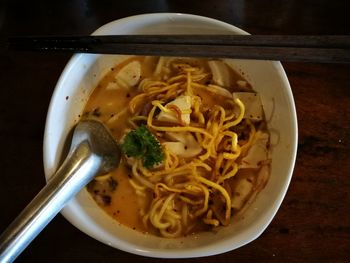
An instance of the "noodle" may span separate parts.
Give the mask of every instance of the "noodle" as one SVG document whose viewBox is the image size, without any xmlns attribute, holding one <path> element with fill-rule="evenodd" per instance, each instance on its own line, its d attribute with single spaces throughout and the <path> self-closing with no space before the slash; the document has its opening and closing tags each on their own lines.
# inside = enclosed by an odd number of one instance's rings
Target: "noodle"
<svg viewBox="0 0 350 263">
<path fill-rule="evenodd" d="M 124 136 L 131 129 L 137 129 L 141 124 L 145 124 L 149 130 L 159 141 L 164 154 L 164 160 L 154 167 L 146 168 L 140 159 L 126 157 L 125 162 L 131 173 L 128 181 L 134 192 L 143 202 L 142 207 L 138 210 L 141 221 L 145 229 L 163 237 L 173 238 L 199 230 L 228 224 L 232 216 L 235 192 L 242 176 L 240 172 L 243 158 L 248 155 L 250 150 L 265 130 L 261 131 L 262 124 L 251 120 L 245 117 L 246 107 L 243 101 L 239 98 L 234 98 L 228 90 L 212 82 L 213 76 L 205 61 L 196 63 L 196 60 L 176 59 L 168 61 L 163 57 L 159 61 L 165 68 L 157 65 L 154 76 L 144 77 L 138 85 L 134 96 L 129 99 L 127 106 L 114 116 L 107 120 L 107 124 L 112 124 L 116 127 L 121 118 L 125 118 Z M 179 102 L 179 98 L 184 98 L 183 102 Z M 175 151 L 174 145 L 178 146 Z"/>
</svg>

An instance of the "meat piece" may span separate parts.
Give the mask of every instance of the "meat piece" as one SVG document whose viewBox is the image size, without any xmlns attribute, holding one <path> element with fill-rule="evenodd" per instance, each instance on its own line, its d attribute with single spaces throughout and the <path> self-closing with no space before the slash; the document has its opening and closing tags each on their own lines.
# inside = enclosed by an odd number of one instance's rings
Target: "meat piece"
<svg viewBox="0 0 350 263">
<path fill-rule="evenodd" d="M 175 113 L 175 111 L 169 109 L 169 112 L 167 112 L 161 111 L 157 117 L 158 121 L 162 121 L 174 123 L 183 124 L 183 123 L 187 125 L 190 123 L 191 103 L 191 97 L 189 96 L 181 96 L 165 105 L 165 109 L 166 108 L 172 105 L 179 109 L 181 117 L 181 121 L 180 121 L 176 111 Z"/>
<path fill-rule="evenodd" d="M 169 139 L 175 141 L 173 142 L 164 142 L 163 145 L 167 147 L 171 152 L 179 156 L 184 158 L 188 158 L 196 156 L 201 153 L 202 149 L 202 148 L 198 143 L 190 132 L 166 132 L 165 136 Z"/>
<path fill-rule="evenodd" d="M 233 98 L 235 99 L 237 98 L 242 101 L 245 107 L 245 111 L 244 118 L 250 119 L 253 120 L 262 120 L 263 118 L 263 107 L 261 102 L 260 97 L 257 93 L 249 92 L 234 92 L 233 94 Z"/>
</svg>

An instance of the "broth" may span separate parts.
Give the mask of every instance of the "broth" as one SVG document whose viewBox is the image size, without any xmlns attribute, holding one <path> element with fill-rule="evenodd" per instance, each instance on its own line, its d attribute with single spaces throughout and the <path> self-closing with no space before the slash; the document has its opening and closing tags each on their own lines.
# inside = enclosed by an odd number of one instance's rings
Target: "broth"
<svg viewBox="0 0 350 263">
<path fill-rule="evenodd" d="M 140 87 L 143 80 L 161 81 L 166 82 L 181 71 L 181 67 L 199 68 L 203 71 L 197 74 L 187 73 L 192 79 L 194 87 L 190 92 L 192 97 L 200 98 L 200 108 L 204 119 L 210 119 L 214 109 L 219 105 L 229 114 L 239 117 L 239 108 L 228 99 L 228 94 L 236 92 L 238 96 L 242 96 L 241 91 L 250 94 L 250 99 L 256 95 L 251 86 L 245 79 L 230 68 L 225 66 L 227 78 L 222 80 L 214 74 L 215 66 L 221 68 L 222 64 L 212 66 L 206 59 L 176 59 L 172 62 L 176 67 L 167 67 L 166 63 L 169 59 L 154 57 L 132 57 L 111 69 L 100 82 L 91 95 L 83 113 L 83 118 L 95 118 L 105 123 L 117 141 L 121 144 L 127 133 L 135 129 L 134 125 L 141 123 L 148 125 L 145 120 L 135 121 L 133 125 L 130 121 L 134 114 L 129 105 L 135 97 L 143 93 Z M 199 175 L 203 172 L 202 185 L 208 184 L 208 180 L 216 180 L 218 186 L 212 187 L 207 185 L 210 202 L 207 202 L 207 211 L 199 216 L 193 216 L 203 206 L 194 204 L 196 202 L 200 203 L 200 198 L 185 189 L 181 193 L 172 190 L 172 197 L 173 216 L 188 214 L 181 224 L 186 225 L 174 237 L 181 236 L 204 230 L 208 230 L 218 225 L 228 225 L 227 213 L 237 215 L 266 184 L 269 171 L 268 158 L 260 158 L 259 163 L 250 156 L 253 146 L 244 148 L 244 144 L 259 143 L 261 133 L 265 136 L 262 145 L 268 149 L 268 141 L 266 125 L 263 114 L 242 119 L 239 124 L 227 129 L 226 134 L 237 134 L 238 147 L 243 154 L 232 161 L 232 170 L 239 166 L 238 171 L 233 177 L 220 179 L 221 173 L 225 172 L 225 166 L 219 167 L 220 162 L 228 164 L 230 159 L 209 157 L 205 159 L 206 165 L 211 167 L 211 172 L 206 173 L 204 169 L 198 168 Z M 164 187 L 164 179 L 149 183 L 162 186 L 158 192 L 148 189 L 137 191 L 138 187 L 143 187 L 141 181 L 137 180 L 128 157 L 124 156 L 119 167 L 108 175 L 107 179 L 95 180 L 90 183 L 87 188 L 91 195 L 102 209 L 120 223 L 129 227 L 145 233 L 167 236 L 165 230 L 160 230 L 149 222 L 153 222 L 151 216 L 147 214 L 154 204 L 155 195 L 160 198 L 166 191 Z M 125 68 L 133 62 L 140 66 L 140 76 L 134 76 L 138 79 L 135 86 L 129 86 L 119 82 L 118 77 Z M 149 116 L 153 104 L 146 100 L 144 104 L 140 103 L 133 109 L 141 116 Z M 191 157 L 177 157 L 182 166 L 190 163 L 193 158 L 200 160 L 205 158 L 205 151 L 210 152 L 205 147 L 200 152 Z M 169 140 L 166 132 L 149 128 L 160 143 L 163 149 Z M 165 127 L 176 127 L 172 120 L 160 120 L 160 108 L 154 112 L 159 115 L 153 119 L 156 125 L 161 124 Z M 219 143 L 215 149 L 220 157 L 220 151 L 229 148 L 233 140 L 233 139 Z M 201 130 L 200 118 L 194 114 L 194 106 L 191 106 L 191 113 L 189 118 L 196 120 L 196 124 Z M 225 207 L 229 201 L 219 194 L 224 189 L 230 196 L 231 203 L 230 208 Z M 187 134 L 199 141 L 205 136 L 192 131 Z M 181 121 L 185 114 L 176 109 L 174 116 L 180 120 L 180 126 L 184 125 Z M 163 165 L 158 165 L 144 172 L 151 171 L 157 174 Z M 201 88 L 195 88 L 195 78 L 203 76 L 198 82 Z M 170 96 L 166 101 L 161 101 L 164 105 L 177 98 Z M 185 183 L 187 179 L 181 177 L 176 184 Z M 128 81 L 133 82 L 133 75 L 126 75 Z M 224 87 L 220 86 L 225 81 L 230 84 Z M 186 200 L 188 205 L 184 206 L 181 200 Z M 173 234 L 174 230 L 169 230 L 169 238 Z M 218 121 L 219 117 L 214 116 L 212 121 Z M 184 82 L 184 90 L 190 80 Z M 197 187 L 203 187 L 197 182 Z M 203 199 L 206 193 L 203 189 Z M 227 158 L 233 158 L 230 154 Z M 173 137 L 170 141 L 175 142 Z M 161 64 L 162 59 L 166 61 Z"/>
</svg>

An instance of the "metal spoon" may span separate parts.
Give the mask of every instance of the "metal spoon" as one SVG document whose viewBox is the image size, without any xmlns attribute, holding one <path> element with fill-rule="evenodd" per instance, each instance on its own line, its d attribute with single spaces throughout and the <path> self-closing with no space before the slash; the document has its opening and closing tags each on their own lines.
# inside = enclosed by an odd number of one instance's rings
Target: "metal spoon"
<svg viewBox="0 0 350 263">
<path fill-rule="evenodd" d="M 67 157 L 61 166 L 57 171 L 49 180 L 46 185 L 4 232 L 0 237 L 0 263 L 12 262 L 29 244 L 64 206 L 76 194 L 97 175 L 108 173 L 113 169 L 118 166 L 120 159 L 120 152 L 117 144 L 104 125 L 97 121 L 89 120 L 79 122 L 75 128 L 69 153 Z"/>
</svg>

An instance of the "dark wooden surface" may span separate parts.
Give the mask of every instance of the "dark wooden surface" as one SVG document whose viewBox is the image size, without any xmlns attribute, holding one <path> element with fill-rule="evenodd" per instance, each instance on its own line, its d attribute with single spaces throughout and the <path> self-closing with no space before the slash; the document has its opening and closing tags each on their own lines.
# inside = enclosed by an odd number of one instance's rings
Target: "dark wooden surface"
<svg viewBox="0 0 350 263">
<path fill-rule="evenodd" d="M 297 108 L 299 128 L 299 147 L 295 171 L 286 197 L 275 218 L 261 237 L 240 249 L 213 257 L 194 259 L 169 260 L 144 258 L 113 249 L 92 239 L 69 224 L 62 216 L 58 215 L 17 260 L 19 262 L 135 262 L 308 262 L 350 262 L 350 93 L 350 65 L 335 64 L 283 63 L 291 84 Z M 273 1 L 266 0 L 174 1 L 169 0 L 107 1 L 89 0 L 31 1 L 2 1 L 0 3 L 0 38 L 15 35 L 60 35 L 89 34 L 101 25 L 116 19 L 137 14 L 155 12 L 184 12 L 212 17 L 235 25 L 254 34 L 350 34 L 350 5 L 348 1 L 307 0 Z M 46 113 L 55 84 L 70 55 L 44 55 L 28 53 L 10 53 L 1 51 L 0 58 L 0 233 L 6 227 L 45 184 L 42 161 L 42 142 Z"/>
</svg>

